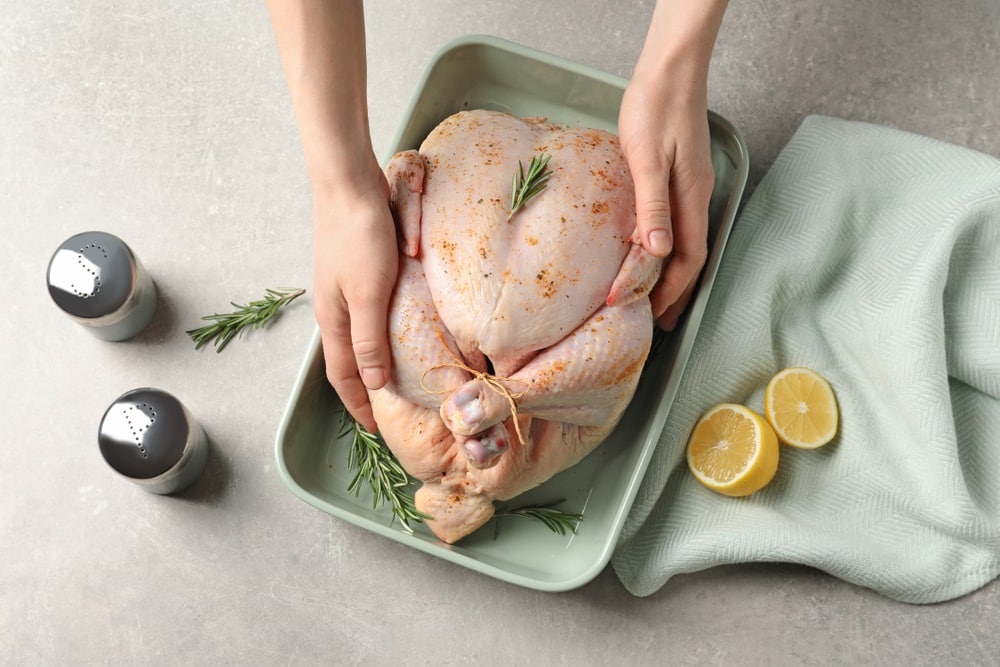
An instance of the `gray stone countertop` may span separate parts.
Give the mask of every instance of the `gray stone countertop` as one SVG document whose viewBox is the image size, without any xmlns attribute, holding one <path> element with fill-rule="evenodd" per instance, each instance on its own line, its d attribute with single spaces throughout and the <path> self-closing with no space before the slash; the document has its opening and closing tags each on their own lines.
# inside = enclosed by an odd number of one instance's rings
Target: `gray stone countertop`
<svg viewBox="0 0 1000 667">
<path fill-rule="evenodd" d="M 288 492 L 275 466 L 274 437 L 314 328 L 311 295 L 293 304 L 269 330 L 236 342 L 223 353 L 195 352 L 184 332 L 206 315 L 280 285 L 311 287 L 310 191 L 271 28 L 262 2 L 6 1 L 0 25 L 0 222 L 11 258 L 7 316 L 0 318 L 4 465 L 0 472 L 0 663 L 27 664 L 999 664 L 1000 587 L 996 582 L 957 601 L 925 607 L 903 605 L 807 568 L 774 563 L 726 567 L 674 578 L 648 599 L 628 595 L 610 569 L 580 589 L 552 595 L 503 583 L 390 541 L 312 508 Z M 889 125 L 1000 156 L 1000 6 L 993 0 L 932 1 L 754 0 L 732 3 L 721 31 L 710 76 L 710 106 L 739 127 L 750 149 L 752 189 L 805 116 L 818 113 Z M 382 156 L 427 63 L 446 42 L 468 33 L 494 34 L 626 77 L 635 63 L 653 1 L 624 2 L 407 2 L 380 0 L 367 3 L 372 140 Z M 50 253 L 68 236 L 90 228 L 116 233 L 131 245 L 157 281 L 161 302 L 151 326 L 131 342 L 107 343 L 91 337 L 56 310 L 43 286 Z M 102 412 L 122 391 L 152 385 L 175 393 L 204 425 L 213 446 L 207 470 L 195 487 L 176 497 L 154 496 L 113 475 L 99 455 L 95 436 Z"/>
</svg>

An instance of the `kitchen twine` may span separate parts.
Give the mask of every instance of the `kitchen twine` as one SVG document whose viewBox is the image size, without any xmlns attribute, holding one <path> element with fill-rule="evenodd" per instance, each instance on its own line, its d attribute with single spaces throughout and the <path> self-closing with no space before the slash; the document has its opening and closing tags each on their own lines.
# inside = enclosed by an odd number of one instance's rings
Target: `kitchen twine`
<svg viewBox="0 0 1000 667">
<path fill-rule="evenodd" d="M 525 392 L 513 392 L 504 383 L 511 379 L 507 377 L 501 377 L 471 368 L 455 355 L 445 342 L 441 331 L 435 327 L 436 335 L 454 361 L 436 364 L 425 370 L 420 379 L 421 387 L 430 394 L 437 395 L 454 392 L 457 388 L 432 391 L 425 383 L 425 379 L 428 374 L 438 369 L 452 367 L 461 369 L 472 375 L 474 380 L 481 380 L 488 387 L 505 398 L 508 402 L 516 433 L 520 445 L 524 446 L 525 442 L 519 423 L 518 412 L 516 400 L 522 397 Z"/>
</svg>

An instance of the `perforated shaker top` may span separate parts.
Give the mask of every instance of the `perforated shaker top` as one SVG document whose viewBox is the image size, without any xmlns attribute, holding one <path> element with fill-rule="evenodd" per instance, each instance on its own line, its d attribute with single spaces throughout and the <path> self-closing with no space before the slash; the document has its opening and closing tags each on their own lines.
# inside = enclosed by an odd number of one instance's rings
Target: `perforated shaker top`
<svg viewBox="0 0 1000 667">
<path fill-rule="evenodd" d="M 168 471 L 180 461 L 191 433 L 191 427 L 180 402 L 173 396 L 165 391 L 149 388 L 131 390 L 119 397 L 108 409 L 102 419 L 99 430 L 99 442 L 101 453 L 109 465 L 120 473 L 135 479 L 149 479 Z"/>
<path fill-rule="evenodd" d="M 135 259 L 130 249 L 119 237 L 103 232 L 86 232 L 69 237 L 54 253 L 48 266 L 48 287 L 51 297 L 60 308 L 71 315 L 82 318 L 97 318 L 114 313 L 125 304 L 134 291 L 136 278 Z"/>
</svg>

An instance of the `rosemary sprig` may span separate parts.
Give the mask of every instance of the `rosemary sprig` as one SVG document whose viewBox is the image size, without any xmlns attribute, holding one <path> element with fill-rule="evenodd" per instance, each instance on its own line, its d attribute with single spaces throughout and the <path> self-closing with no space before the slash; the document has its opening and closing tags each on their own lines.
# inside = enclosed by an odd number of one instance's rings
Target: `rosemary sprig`
<svg viewBox="0 0 1000 667">
<path fill-rule="evenodd" d="M 258 329 L 274 318 L 279 309 L 305 293 L 305 289 L 285 288 L 267 289 L 267 294 L 264 299 L 253 301 L 246 305 L 230 302 L 236 310 L 230 313 L 208 315 L 201 319 L 214 323 L 185 332 L 195 341 L 196 351 L 214 340 L 216 352 L 221 352 L 233 338 L 249 329 Z"/>
<path fill-rule="evenodd" d="M 398 520 L 408 529 L 413 530 L 409 522 L 419 522 L 434 518 L 416 509 L 413 497 L 407 490 L 412 480 L 383 440 L 377 435 L 370 432 L 352 417 L 346 409 L 342 409 L 339 437 L 351 436 L 351 444 L 348 456 L 348 468 L 355 472 L 347 490 L 359 496 L 362 482 L 367 482 L 373 494 L 373 509 L 388 502 L 392 511 L 392 522 Z M 575 533 L 583 515 L 554 509 L 565 500 L 560 499 L 546 504 L 509 508 L 497 508 L 495 516 L 494 540 L 499 534 L 501 519 L 507 516 L 517 516 L 540 521 L 557 534 Z"/>
<path fill-rule="evenodd" d="M 552 531 L 560 535 L 564 535 L 568 532 L 575 534 L 579 524 L 583 520 L 583 515 L 578 513 L 571 513 L 556 509 L 557 505 L 561 504 L 566 499 L 560 499 L 540 505 L 525 506 L 514 508 L 506 507 L 497 509 L 495 515 L 494 539 L 498 538 L 503 517 L 522 517 L 540 521 Z"/>
<path fill-rule="evenodd" d="M 358 422 L 344 409 L 342 413 L 341 430 L 340 437 L 351 434 L 352 440 L 348 458 L 348 466 L 355 474 L 347 490 L 359 495 L 361 482 L 367 482 L 373 494 L 373 509 L 386 502 L 390 505 L 394 521 L 398 519 L 407 529 L 411 529 L 410 522 L 432 518 L 416 509 L 413 497 L 407 491 L 411 479 L 379 436 L 370 432 Z"/>
<path fill-rule="evenodd" d="M 547 182 L 552 173 L 547 167 L 551 156 L 543 153 L 532 158 L 526 174 L 520 159 L 518 163 L 519 169 L 513 176 L 512 181 L 510 211 L 507 220 L 510 221 L 514 214 L 547 187 Z"/>
</svg>

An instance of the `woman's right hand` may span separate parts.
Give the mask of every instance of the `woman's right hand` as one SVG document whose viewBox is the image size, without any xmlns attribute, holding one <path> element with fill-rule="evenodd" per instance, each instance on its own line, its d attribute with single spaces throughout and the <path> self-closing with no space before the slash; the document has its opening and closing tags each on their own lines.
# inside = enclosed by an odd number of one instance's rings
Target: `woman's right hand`
<svg viewBox="0 0 1000 667">
<path fill-rule="evenodd" d="M 330 185 L 314 187 L 314 293 L 316 317 L 320 329 L 327 376 L 346 408 L 357 421 L 373 433 L 377 430 L 366 390 L 380 388 L 388 381 L 391 367 L 387 320 L 390 299 L 398 272 L 398 249 L 396 232 L 389 206 L 389 192 L 385 178 L 376 163 L 371 176 L 360 184 L 344 187 Z"/>
<path fill-rule="evenodd" d="M 313 184 L 314 254 L 314 293 L 316 314 L 322 338 L 327 376 L 349 412 L 371 432 L 376 429 L 366 389 L 379 389 L 389 378 L 390 366 L 387 323 L 388 305 L 398 269 L 396 230 L 389 209 L 387 183 L 371 147 L 367 108 L 364 8 L 362 0 L 339 0 L 335 2 L 268 0 L 268 6 L 302 141 L 307 171 Z"/>
</svg>

